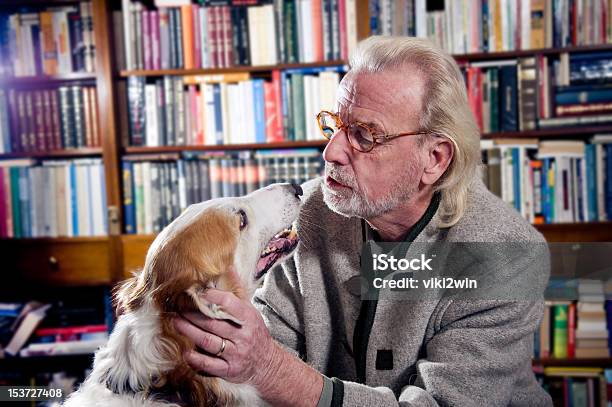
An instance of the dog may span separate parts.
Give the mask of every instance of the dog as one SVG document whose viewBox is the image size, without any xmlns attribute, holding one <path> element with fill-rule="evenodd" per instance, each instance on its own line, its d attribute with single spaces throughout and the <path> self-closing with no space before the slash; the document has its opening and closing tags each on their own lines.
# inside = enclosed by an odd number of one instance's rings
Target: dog
<svg viewBox="0 0 612 407">
<path fill-rule="evenodd" d="M 206 302 L 201 296 L 205 289 L 211 287 L 232 292 L 240 298 L 250 298 L 267 271 L 273 266 L 291 255 L 299 241 L 295 226 L 301 203 L 302 188 L 293 184 L 275 184 L 238 198 L 219 198 L 190 206 L 158 235 L 149 248 L 142 271 L 121 285 L 114 294 L 119 316 L 107 345 L 96 352 L 92 371 L 77 391 L 71 394 L 63 405 L 67 407 L 102 406 L 106 407 L 131 406 L 163 407 L 178 406 L 251 406 L 266 405 L 251 385 L 229 383 L 223 379 L 201 376 L 185 362 L 183 355 L 196 345 L 175 331 L 172 320 L 178 314 L 196 310 L 212 318 L 225 319 L 241 324 L 220 306 Z M 241 288 L 226 275 L 232 265 L 241 279 Z"/>
</svg>

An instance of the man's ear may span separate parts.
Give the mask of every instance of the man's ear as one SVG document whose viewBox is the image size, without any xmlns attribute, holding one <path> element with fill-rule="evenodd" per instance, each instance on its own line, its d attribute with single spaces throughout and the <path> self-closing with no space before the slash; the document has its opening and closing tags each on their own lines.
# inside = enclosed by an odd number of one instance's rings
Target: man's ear
<svg viewBox="0 0 612 407">
<path fill-rule="evenodd" d="M 426 148 L 428 155 L 426 159 L 426 164 L 421 181 L 423 184 L 432 185 L 438 181 L 446 171 L 452 160 L 454 152 L 454 144 L 448 137 L 436 136 L 431 140 Z"/>
</svg>

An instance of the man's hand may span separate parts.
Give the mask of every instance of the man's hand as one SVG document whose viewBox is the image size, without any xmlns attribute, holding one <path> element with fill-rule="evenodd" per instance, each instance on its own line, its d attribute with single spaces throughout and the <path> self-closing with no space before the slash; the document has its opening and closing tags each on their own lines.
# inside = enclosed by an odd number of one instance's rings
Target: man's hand
<svg viewBox="0 0 612 407">
<path fill-rule="evenodd" d="M 225 379 L 234 383 L 247 383 L 253 385 L 264 399 L 275 405 L 308 406 L 315 406 L 319 399 L 323 385 L 323 379 L 320 374 L 284 349 L 273 340 L 260 314 L 250 302 L 239 298 L 232 293 L 215 289 L 207 289 L 203 295 L 204 299 L 211 303 L 221 306 L 223 310 L 242 322 L 242 326 L 229 321 L 209 318 L 200 313 L 187 313 L 173 321 L 177 330 L 194 342 L 202 352 L 190 351 L 185 357 L 190 366 L 200 372 Z M 234 270 L 230 270 L 235 281 L 239 281 Z"/>
</svg>

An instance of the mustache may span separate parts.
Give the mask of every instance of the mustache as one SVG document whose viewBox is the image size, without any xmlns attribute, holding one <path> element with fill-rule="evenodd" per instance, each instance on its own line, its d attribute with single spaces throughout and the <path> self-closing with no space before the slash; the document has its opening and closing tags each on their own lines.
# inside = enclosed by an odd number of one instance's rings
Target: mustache
<svg viewBox="0 0 612 407">
<path fill-rule="evenodd" d="M 335 164 L 326 162 L 325 165 L 325 175 L 329 176 L 338 182 L 349 187 L 353 189 L 357 188 L 355 177 L 343 168 Z"/>
</svg>

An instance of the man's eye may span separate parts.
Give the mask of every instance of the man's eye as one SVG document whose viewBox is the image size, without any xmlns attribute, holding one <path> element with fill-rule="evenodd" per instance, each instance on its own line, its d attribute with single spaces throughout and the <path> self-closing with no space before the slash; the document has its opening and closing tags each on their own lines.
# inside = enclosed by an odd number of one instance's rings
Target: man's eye
<svg viewBox="0 0 612 407">
<path fill-rule="evenodd" d="M 242 231 L 248 225 L 248 221 L 246 213 L 242 209 L 238 211 L 238 215 L 240 216 L 240 222 L 239 229 Z"/>
</svg>

